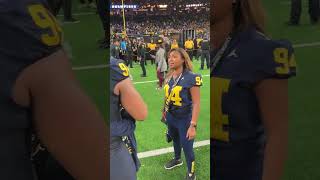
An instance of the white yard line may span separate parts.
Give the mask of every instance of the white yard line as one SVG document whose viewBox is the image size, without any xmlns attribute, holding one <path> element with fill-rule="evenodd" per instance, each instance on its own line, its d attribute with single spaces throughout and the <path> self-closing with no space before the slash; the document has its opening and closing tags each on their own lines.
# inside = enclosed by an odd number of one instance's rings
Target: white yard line
<svg viewBox="0 0 320 180">
<path fill-rule="evenodd" d="M 73 67 L 73 70 L 79 71 L 80 70 L 86 70 L 99 69 L 103 69 L 108 67 L 108 65 L 104 64 L 100 65 L 93 65 L 87 66 Z M 311 42 L 313 43 L 308 43 L 294 44 L 293 47 L 296 48 L 313 47 L 320 46 L 320 42 Z M 136 82 L 133 84 L 141 84 L 155 82 L 158 80 L 154 80 L 152 81 Z M 205 74 L 204 76 L 206 76 Z"/>
<path fill-rule="evenodd" d="M 138 153 L 138 157 L 141 159 L 151 157 L 157 156 L 165 154 L 174 152 L 173 147 L 169 147 L 171 148 L 165 148 L 154 150 Z M 205 146 L 210 145 L 210 140 L 206 140 L 202 141 L 196 142 L 194 144 L 194 148 L 201 147 Z"/>
<path fill-rule="evenodd" d="M 108 67 L 108 65 L 92 65 L 88 66 L 74 67 L 71 69 L 75 70 L 83 70 L 98 69 L 103 69 Z"/>
<path fill-rule="evenodd" d="M 309 43 L 295 44 L 294 43 L 293 47 L 296 48 L 311 47 L 320 46 L 320 42 L 311 42 L 313 43 Z"/>
</svg>

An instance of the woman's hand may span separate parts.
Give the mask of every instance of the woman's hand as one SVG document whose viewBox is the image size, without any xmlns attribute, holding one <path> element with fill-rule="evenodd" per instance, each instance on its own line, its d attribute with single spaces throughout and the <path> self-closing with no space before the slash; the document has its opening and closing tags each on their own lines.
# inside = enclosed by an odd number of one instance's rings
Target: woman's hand
<svg viewBox="0 0 320 180">
<path fill-rule="evenodd" d="M 190 126 L 188 129 L 186 137 L 188 140 L 193 140 L 195 138 L 196 134 L 196 128 L 194 126 Z"/>
<path fill-rule="evenodd" d="M 165 123 L 166 125 L 166 114 L 163 110 L 162 113 L 161 122 Z"/>
</svg>

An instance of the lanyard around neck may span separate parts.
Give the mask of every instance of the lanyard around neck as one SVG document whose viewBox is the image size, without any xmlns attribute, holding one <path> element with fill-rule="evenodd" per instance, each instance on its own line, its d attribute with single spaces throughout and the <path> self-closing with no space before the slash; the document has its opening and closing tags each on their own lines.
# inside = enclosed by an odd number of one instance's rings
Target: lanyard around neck
<svg viewBox="0 0 320 180">
<path fill-rule="evenodd" d="M 213 58 L 212 60 L 211 67 L 211 72 L 213 72 L 218 64 L 222 59 L 222 58 L 226 51 L 229 45 L 232 40 L 232 36 L 230 34 L 225 41 L 222 47 Z"/>
<path fill-rule="evenodd" d="M 168 112 L 169 108 L 169 107 L 171 103 L 170 102 L 172 101 L 170 101 L 174 93 L 173 91 L 174 87 L 178 84 L 182 76 L 183 72 L 179 75 L 179 76 L 176 81 L 174 79 L 172 75 L 171 79 L 175 82 L 174 83 L 169 93 L 168 91 L 168 95 L 169 94 L 165 101 L 164 106 L 164 112 Z M 168 90 L 169 92 L 169 89 Z"/>
</svg>

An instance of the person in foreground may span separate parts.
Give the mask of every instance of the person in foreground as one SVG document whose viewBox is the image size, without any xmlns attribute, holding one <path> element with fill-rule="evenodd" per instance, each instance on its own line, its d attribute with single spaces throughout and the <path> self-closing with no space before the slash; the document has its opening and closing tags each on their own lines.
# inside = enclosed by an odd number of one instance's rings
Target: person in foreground
<svg viewBox="0 0 320 180">
<path fill-rule="evenodd" d="M 182 165 L 183 163 L 181 159 L 181 149 L 183 148 L 186 159 L 188 171 L 186 177 L 187 180 L 196 180 L 195 169 L 195 157 L 193 147 L 194 140 L 196 135 L 196 129 L 198 121 L 198 117 L 200 112 L 200 86 L 202 86 L 202 79 L 201 75 L 192 73 L 192 63 L 188 54 L 184 49 L 180 48 L 172 49 L 168 52 L 169 57 L 169 71 L 166 77 L 166 85 L 164 86 L 165 96 L 165 101 L 163 117 L 164 122 L 168 125 L 168 133 L 171 138 L 172 137 L 175 157 L 166 164 L 165 165 L 165 169 L 169 170 Z"/>
<path fill-rule="evenodd" d="M 136 172 L 139 170 L 140 164 L 137 154 L 137 144 L 134 132 L 136 127 L 136 121 L 141 121 L 147 118 L 148 109 L 142 98 L 135 88 L 129 76 L 130 76 L 128 67 L 125 65 L 125 61 L 111 57 L 110 64 L 111 71 L 110 72 L 110 128 L 111 132 L 110 141 L 110 165 L 111 174 L 110 179 L 115 180 L 136 180 L 137 178 Z"/>
</svg>

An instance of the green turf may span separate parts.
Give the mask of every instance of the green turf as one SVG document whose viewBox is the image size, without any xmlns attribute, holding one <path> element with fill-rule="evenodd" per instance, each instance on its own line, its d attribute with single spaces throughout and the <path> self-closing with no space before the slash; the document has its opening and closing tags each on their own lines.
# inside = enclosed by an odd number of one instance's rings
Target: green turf
<svg viewBox="0 0 320 180">
<path fill-rule="evenodd" d="M 165 170 L 163 165 L 173 158 L 173 153 L 169 153 L 169 154 L 162 155 L 160 156 L 143 159 L 141 161 L 141 165 L 142 165 L 140 170 L 138 173 L 138 180 L 173 180 L 184 179 L 186 175 L 187 169 L 187 168 L 184 157 L 183 159 L 184 165 L 171 170 Z M 205 146 L 200 148 L 195 148 L 195 152 L 196 162 L 195 169 L 197 177 L 197 179 L 202 180 L 209 180 L 210 176 L 209 172 L 210 170 L 210 157 L 209 159 L 210 150 L 209 146 Z"/>
<path fill-rule="evenodd" d="M 284 180 L 316 180 L 320 179 L 320 173 L 319 169 L 320 155 L 319 157 L 320 147 L 318 137 L 320 137 L 320 132 L 317 127 L 320 127 L 318 101 L 319 103 L 320 97 L 319 93 L 320 87 L 318 76 L 318 68 L 320 65 L 320 46 L 315 47 L 295 48 L 295 54 L 298 66 L 297 77 L 290 80 L 289 89 L 290 126 L 289 129 L 289 151 Z M 290 5 L 290 1 L 278 0 L 263 0 L 269 20 L 267 25 L 269 34 L 276 39 L 289 39 L 293 44 L 317 42 L 320 42 L 320 25 L 312 26 L 310 24 L 308 12 L 307 1 L 303 1 L 304 5 L 301 19 L 300 26 L 296 27 L 289 27 L 284 24 L 289 19 Z"/>
<path fill-rule="evenodd" d="M 97 65 L 106 64 L 108 59 L 109 53 L 109 49 L 99 49 L 97 42 L 99 39 L 103 37 L 103 29 L 99 17 L 95 14 L 90 15 L 75 15 L 75 17 L 81 21 L 76 24 L 61 24 L 64 32 L 64 39 L 65 41 L 64 46 L 70 57 L 73 67 L 81 67 L 91 65 Z M 107 121 L 108 113 L 108 84 L 109 86 L 108 70 L 105 68 L 103 69 L 79 70 L 75 72 L 80 85 L 85 91 L 92 99 L 103 114 Z M 77 3 L 74 7 L 76 13 L 81 13 L 81 10 L 77 8 Z M 83 9 L 82 11 L 93 11 L 88 9 Z M 60 16 L 57 18 L 62 22 L 62 17 Z"/>
</svg>

